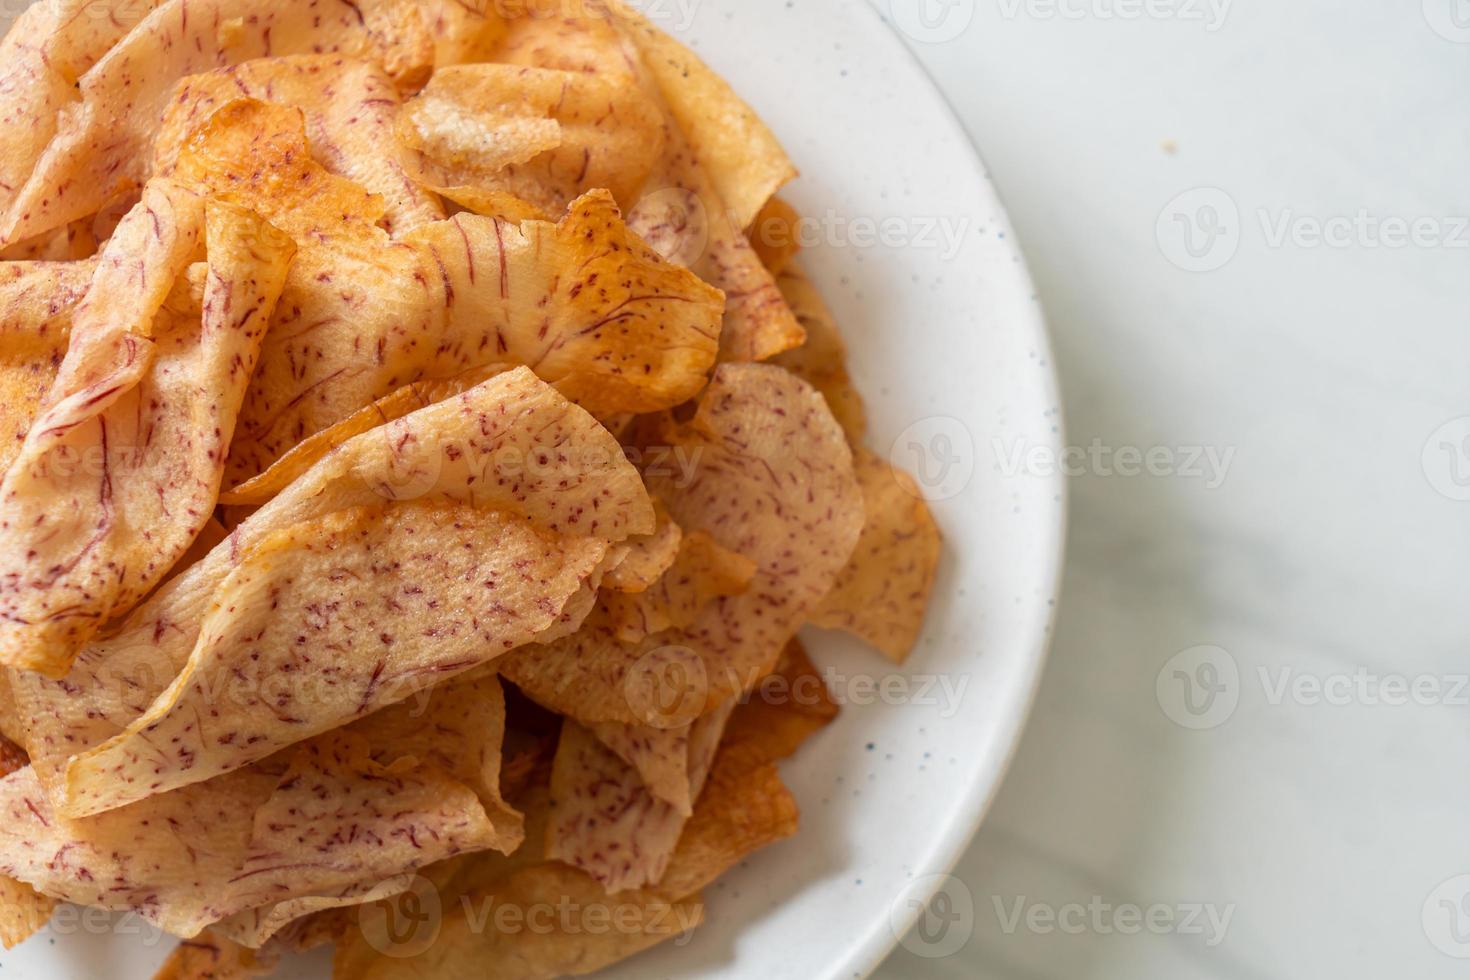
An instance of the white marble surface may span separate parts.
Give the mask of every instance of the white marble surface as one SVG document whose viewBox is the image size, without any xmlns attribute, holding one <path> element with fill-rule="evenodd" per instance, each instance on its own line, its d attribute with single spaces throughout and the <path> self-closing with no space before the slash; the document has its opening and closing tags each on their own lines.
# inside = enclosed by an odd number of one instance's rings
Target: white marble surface
<svg viewBox="0 0 1470 980">
<path fill-rule="evenodd" d="M 1470 502 L 1470 421 L 1435 435 L 1444 423 L 1470 416 L 1470 127 L 1470 4 L 1452 0 L 1239 0 L 1231 4 L 1128 0 L 925 0 L 950 41 L 912 44 L 970 129 L 1009 208 L 1053 326 L 1071 444 L 1106 448 L 1207 447 L 1232 458 L 1217 488 L 1188 475 L 1127 477 L 1090 461 L 1072 482 L 1072 534 L 1057 642 L 1034 719 L 998 804 L 956 874 L 975 899 L 974 935 L 959 954 L 930 960 L 902 950 L 878 975 L 886 980 L 973 977 L 1001 980 L 1204 980 L 1208 978 L 1464 978 L 1470 958 L 1470 877 L 1470 818 Z M 1218 210 L 1226 236 L 1200 258 L 1214 271 L 1189 272 L 1170 201 L 1191 188 L 1223 189 L 1240 219 Z M 1068 905 L 1180 909 L 1197 903 L 1230 920 L 1220 942 L 1185 927 L 1127 935 L 1108 914 L 1067 912 Z M 1176 671 L 1209 680 L 1183 652 L 1204 644 L 1226 689 L 1199 720 L 1185 710 Z M 1376 219 L 1419 220 L 1419 243 L 1394 248 L 1398 227 L 1329 222 L 1363 212 Z M 1393 678 L 1422 679 L 1416 704 L 1402 704 Z M 1197 221 L 1217 196 L 1183 199 Z M 1341 235 L 1332 246 L 1312 239 L 1313 222 Z M 1047 909 L 1066 917 L 1067 929 L 1048 927 Z M 893 0 L 900 18 L 918 3 Z"/>
</svg>

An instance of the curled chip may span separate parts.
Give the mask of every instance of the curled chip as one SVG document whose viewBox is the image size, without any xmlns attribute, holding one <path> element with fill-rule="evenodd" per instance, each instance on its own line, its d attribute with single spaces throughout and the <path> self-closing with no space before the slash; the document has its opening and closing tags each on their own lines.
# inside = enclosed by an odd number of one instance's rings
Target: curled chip
<svg viewBox="0 0 1470 980">
<path fill-rule="evenodd" d="M 604 558 L 608 543 L 653 522 L 646 496 L 619 515 L 608 487 L 620 476 L 637 501 L 642 485 L 605 430 L 520 370 L 499 377 L 467 394 L 358 437 L 330 456 L 250 520 L 200 567 L 220 576 L 191 651 L 177 678 L 127 730 L 69 763 L 66 811 L 89 814 L 233 769 L 279 747 L 344 723 L 498 657 L 552 626 Z M 464 443 L 429 430 L 427 445 L 409 441 L 414 419 L 421 422 L 472 407 L 475 393 L 490 389 L 510 404 L 520 381 L 522 418 L 474 413 L 465 421 L 474 427 Z M 335 483 L 354 496 L 376 492 L 389 501 L 407 495 L 425 502 L 329 510 L 323 487 Z M 361 471 L 342 474 L 354 455 L 368 456 L 389 439 L 388 486 Z M 543 391 L 544 426 L 495 430 L 526 419 Z M 553 452 L 519 455 L 514 439 L 546 439 Z M 454 506 L 428 502 L 437 486 L 441 495 L 468 494 Z M 584 512 L 575 505 L 578 482 L 597 503 Z M 292 508 L 304 504 L 319 515 L 282 520 Z M 584 446 L 555 429 L 586 428 Z M 333 652 L 327 663 L 311 660 L 317 649 Z M 558 420 L 558 408 L 576 415 Z"/>
<path fill-rule="evenodd" d="M 652 25 L 647 18 L 619 0 L 609 4 L 626 33 L 641 54 L 643 63 L 659 88 L 692 153 L 707 172 L 721 200 L 729 210 L 731 223 L 737 230 L 747 230 L 778 190 L 797 176 L 797 170 L 770 129 L 722 78 L 712 71 L 684 45 Z"/>
<path fill-rule="evenodd" d="M 917 641 L 934 584 L 942 547 L 941 535 L 914 479 L 865 450 L 859 450 L 854 461 L 866 504 L 867 521 L 852 558 L 837 579 L 833 589 L 811 616 L 814 625 L 849 631 L 872 644 L 894 662 L 903 663 Z"/>
<path fill-rule="evenodd" d="M 501 842 L 474 792 L 434 767 L 399 760 L 384 765 L 361 735 L 337 732 L 306 743 L 286 756 L 112 812 L 78 820 L 63 820 L 52 808 L 32 769 L 23 769 L 0 782 L 0 870 L 54 897 L 107 909 L 135 909 L 143 919 L 179 936 L 192 936 L 206 926 L 248 909 L 305 897 L 319 898 L 359 894 L 360 881 L 386 879 L 462 853 L 515 844 Z"/>
<path fill-rule="evenodd" d="M 26 7 L 0 45 L 0 216 L 6 214 L 57 130 L 60 114 L 77 99 L 76 81 L 111 49 L 126 33 L 131 18 L 109 15 L 116 12 L 99 8 L 128 6 L 135 16 L 149 12 L 160 0 L 41 0 Z"/>
<path fill-rule="evenodd" d="M 258 366 L 228 466 L 232 483 L 253 478 L 296 444 L 411 382 L 453 377 L 500 362 L 525 364 L 594 414 L 653 411 L 680 403 L 698 392 L 716 358 L 723 299 L 689 272 L 663 261 L 628 231 L 606 191 L 587 194 L 556 224 L 528 220 L 518 225 L 467 213 L 419 227 L 394 244 L 375 224 L 379 202 L 345 180 L 329 175 L 310 159 L 299 112 L 242 100 L 217 112 L 182 153 L 176 177 L 205 193 L 220 194 L 258 208 L 301 244 Z"/>
<path fill-rule="evenodd" d="M 606 590 L 632 594 L 640 593 L 650 588 L 660 580 L 679 557 L 683 536 L 682 529 L 670 519 L 665 507 L 656 498 L 654 502 L 657 524 L 656 530 L 650 535 L 632 538 L 620 546 L 616 559 L 602 579 L 601 587 Z"/>
<path fill-rule="evenodd" d="M 671 861 L 690 812 L 688 802 L 700 796 L 726 724 L 736 703 L 732 698 L 691 724 L 683 741 L 685 755 L 682 778 L 685 784 L 675 804 L 659 797 L 645 782 L 644 772 L 657 765 L 656 758 L 635 756 L 635 764 L 626 762 L 587 729 L 570 720 L 564 724 L 551 778 L 553 812 L 546 836 L 546 856 L 568 863 L 597 879 L 610 895 L 659 883 Z M 654 783 L 680 778 L 677 771 L 671 774 L 654 773 Z M 643 771 L 636 767 L 637 761 L 645 762 Z"/>
<path fill-rule="evenodd" d="M 474 64 L 441 70 L 399 116 L 398 135 L 422 179 L 435 186 L 467 186 L 507 192 L 550 213 L 562 213 L 572 201 L 593 189 L 607 189 L 621 206 L 632 207 L 663 151 L 664 129 L 657 105 L 626 75 L 607 76 L 507 64 Z"/>
<path fill-rule="evenodd" d="M 672 728 L 743 692 L 771 670 L 786 643 L 830 591 L 857 543 L 864 521 L 862 494 L 844 435 L 818 392 L 786 371 L 768 365 L 722 365 L 688 423 L 663 415 L 650 420 L 640 438 L 643 445 L 677 448 L 696 464 L 688 476 L 649 469 L 648 484 L 687 535 L 701 530 L 722 547 L 756 563 L 756 571 L 747 590 L 709 602 L 689 625 L 650 636 L 636 644 L 622 643 L 606 609 L 595 612 L 577 633 L 549 645 L 524 648 L 505 660 L 501 672 L 536 701 L 583 723 L 657 724 Z M 671 674 L 681 678 L 677 691 L 662 689 Z"/>
<path fill-rule="evenodd" d="M 750 559 L 722 547 L 706 532 L 696 531 L 681 537 L 675 561 L 651 586 L 639 592 L 609 592 L 602 600 L 617 638 L 626 643 L 637 643 L 650 635 L 689 626 L 709 603 L 718 598 L 738 595 L 747 590 L 756 572 L 756 564 Z"/>
<path fill-rule="evenodd" d="M 513 20 L 498 59 L 512 64 L 585 73 L 623 85 L 638 84 L 663 115 L 663 153 L 650 174 L 641 200 L 629 213 L 629 225 L 665 257 L 685 265 L 726 294 L 727 302 L 721 345 L 721 360 L 760 361 L 800 345 L 804 335 L 764 265 L 745 237 L 744 229 L 756 212 L 745 218 L 735 212 L 668 104 L 666 93 L 646 64 L 653 58 L 630 39 L 630 22 L 587 3 L 572 16 L 554 19 L 526 17 Z"/>
<path fill-rule="evenodd" d="M 244 556 L 274 533 L 340 511 L 398 500 L 446 499 L 523 516 L 551 534 L 616 542 L 654 528 L 653 510 L 641 480 L 623 456 L 622 449 L 600 425 L 522 368 L 346 442 L 237 528 L 223 545 L 166 585 L 112 634 L 83 651 L 66 682 L 55 683 L 30 675 L 15 675 L 13 687 L 27 730 L 27 745 L 42 782 L 65 810 L 69 791 L 60 776 L 71 756 L 89 751 L 132 725 L 172 683 L 191 658 L 213 595 Z M 140 790 L 105 782 L 85 789 L 93 803 Z"/>
<path fill-rule="evenodd" d="M 783 295 L 805 330 L 806 340 L 801 346 L 779 355 L 772 361 L 807 381 L 822 394 L 853 445 L 860 443 L 866 430 L 866 419 L 863 401 L 850 377 L 846 366 L 847 348 L 833 315 L 799 263 L 788 264 L 777 279 Z"/>
<path fill-rule="evenodd" d="M 21 449 L 34 417 L 52 386 L 68 347 L 73 310 L 85 294 L 96 268 L 95 261 L 73 262 L 22 262 L 0 263 L 0 475 L 4 472 Z"/>
<path fill-rule="evenodd" d="M 185 141 L 218 109 L 244 97 L 301 109 L 314 159 L 332 173 L 348 179 L 384 200 L 384 229 L 395 235 L 444 217 L 443 208 L 433 195 L 408 177 L 393 148 L 394 121 L 402 99 L 392 80 L 379 65 L 341 55 L 303 55 L 291 57 L 258 59 L 182 79 L 168 102 L 168 109 L 155 145 L 153 173 L 166 176 L 173 173 Z"/>
<path fill-rule="evenodd" d="M 235 421 L 295 246 L 251 213 L 212 202 L 202 223 L 198 198 L 173 186 L 151 187 L 102 254 L 91 288 L 74 313 L 69 349 L 41 411 L 0 485 L 0 662 L 57 676 L 66 673 L 76 652 L 109 620 L 129 610 L 158 584 L 202 529 L 214 506 Z M 208 261 L 201 312 L 169 310 L 164 301 L 198 242 L 204 224 Z M 135 249 L 145 257 L 136 268 L 130 254 Z"/>
<path fill-rule="evenodd" d="M 801 315 L 780 277 L 800 250 L 800 216 L 794 207 L 779 197 L 772 197 L 760 211 L 748 232 L 750 242 L 765 267 L 776 276 L 785 296 L 800 320 Z"/>
<path fill-rule="evenodd" d="M 402 85 L 423 79 L 432 58 L 432 44 L 412 0 L 358 0 L 352 3 L 273 3 L 262 6 L 255 0 L 167 0 L 142 19 L 78 80 L 80 100 L 67 106 L 58 118 L 57 131 L 0 221 L 0 246 L 31 238 L 97 212 L 113 195 L 147 181 L 151 149 L 175 83 L 185 76 L 272 54 L 335 53 L 364 58 L 378 64 Z"/>
<path fill-rule="evenodd" d="M 410 384 L 362 409 L 340 422 L 304 440 L 279 459 L 265 472 L 221 495 L 221 503 L 231 505 L 259 505 L 268 501 L 302 475 L 333 449 L 352 438 L 472 388 L 486 380 L 513 369 L 513 365 L 493 365 L 447 380 Z"/>
</svg>

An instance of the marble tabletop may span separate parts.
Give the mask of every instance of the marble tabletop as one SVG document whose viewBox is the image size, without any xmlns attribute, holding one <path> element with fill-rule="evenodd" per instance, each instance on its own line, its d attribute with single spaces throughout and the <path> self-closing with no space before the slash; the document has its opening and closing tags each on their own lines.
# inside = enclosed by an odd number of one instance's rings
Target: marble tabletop
<svg viewBox="0 0 1470 980">
<path fill-rule="evenodd" d="M 1037 708 L 1001 797 L 956 874 L 975 902 L 973 934 L 958 953 L 912 940 L 877 974 L 885 980 L 1131 980 L 1463 978 L 1470 966 L 1470 398 L 1470 5 L 1460 0 L 876 0 L 946 92 L 984 155 L 1018 232 L 1052 324 L 1074 459 L 1071 539 L 1057 639 Z M 1161 447 L 1158 468 L 1122 465 Z"/>
</svg>

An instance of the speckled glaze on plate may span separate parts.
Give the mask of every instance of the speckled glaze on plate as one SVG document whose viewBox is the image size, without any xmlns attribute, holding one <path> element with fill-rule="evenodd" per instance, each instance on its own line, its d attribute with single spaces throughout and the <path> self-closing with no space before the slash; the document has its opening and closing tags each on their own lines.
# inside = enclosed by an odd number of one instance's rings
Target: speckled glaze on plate
<svg viewBox="0 0 1470 980">
<path fill-rule="evenodd" d="M 945 102 L 882 16 L 859 0 L 643 0 L 637 4 L 724 74 L 772 125 L 805 175 L 786 194 L 807 218 L 805 263 L 838 316 L 851 349 L 851 367 L 870 409 L 870 446 L 921 477 L 946 538 L 947 550 L 924 638 L 909 663 L 897 670 L 842 636 L 812 633 L 808 646 L 846 704 L 842 717 L 783 770 L 804 811 L 800 836 L 759 853 L 708 891 L 708 921 L 685 946 L 656 949 L 606 974 L 627 980 L 658 978 L 841 980 L 865 976 L 881 962 L 965 848 L 994 796 L 1020 735 L 1041 672 L 1055 611 L 1066 507 L 1060 476 L 1016 471 L 1016 462 L 1037 448 L 1058 459 L 1060 410 L 1043 320 L 1005 213 L 972 146 Z M 74 915 L 0 958 L 0 978 L 148 978 L 174 943 L 127 924 L 88 929 Z M 289 963 L 280 975 L 295 980 L 329 977 L 329 956 L 323 952 Z M 868 691 L 886 680 L 889 696 Z"/>
</svg>

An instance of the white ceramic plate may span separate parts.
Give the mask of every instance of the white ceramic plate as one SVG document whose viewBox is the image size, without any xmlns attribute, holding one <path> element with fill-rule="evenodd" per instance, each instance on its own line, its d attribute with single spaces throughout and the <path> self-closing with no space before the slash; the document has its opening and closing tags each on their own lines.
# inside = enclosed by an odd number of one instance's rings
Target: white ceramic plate
<svg viewBox="0 0 1470 980">
<path fill-rule="evenodd" d="M 851 348 L 851 366 L 871 411 L 870 445 L 922 477 L 948 544 L 925 638 L 902 671 L 834 634 L 813 635 L 809 644 L 818 664 L 840 674 L 835 693 L 849 701 L 839 721 L 807 745 L 784 772 L 804 811 L 800 836 L 758 854 L 710 890 L 708 922 L 684 947 L 657 949 L 610 974 L 622 978 L 758 978 L 762 980 L 851 980 L 880 964 L 969 841 L 995 792 L 1017 742 L 1042 668 L 1055 606 L 1064 531 L 1064 487 L 1043 465 L 1026 475 L 1011 465 L 1033 450 L 1058 458 L 1060 413 L 1044 323 L 1014 238 L 981 162 L 945 102 L 889 25 L 862 0 L 644 0 L 638 5 L 683 38 L 736 86 L 773 126 L 805 174 L 787 195 L 810 220 L 805 261 L 839 317 Z M 0 959 L 0 976 L 14 978 L 148 978 L 173 942 L 115 923 L 90 927 L 71 916 Z M 284 974 L 303 980 L 328 976 L 325 955 L 295 962 Z M 872 704 L 864 679 L 889 685 Z"/>
</svg>

